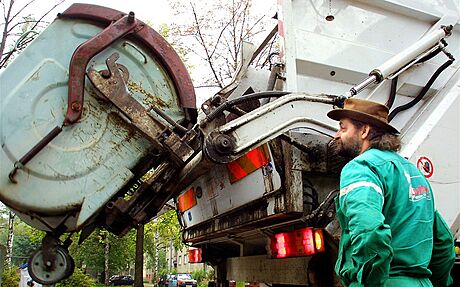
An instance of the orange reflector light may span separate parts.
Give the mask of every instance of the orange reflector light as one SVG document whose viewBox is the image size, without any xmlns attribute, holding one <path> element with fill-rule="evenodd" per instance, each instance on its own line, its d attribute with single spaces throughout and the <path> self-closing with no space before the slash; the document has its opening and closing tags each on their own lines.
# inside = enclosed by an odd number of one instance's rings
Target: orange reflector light
<svg viewBox="0 0 460 287">
<path fill-rule="evenodd" d="M 325 250 L 324 242 L 323 233 L 321 229 L 318 229 L 314 231 L 315 247 L 318 252 L 324 252 Z"/>
<path fill-rule="evenodd" d="M 194 191 L 193 187 L 192 187 L 184 193 L 179 196 L 178 199 L 178 207 L 180 211 L 180 212 L 184 212 L 189 209 L 196 205 L 197 203 L 196 195 Z"/>
<path fill-rule="evenodd" d="M 270 162 L 270 158 L 268 148 L 266 144 L 252 150 L 236 160 L 227 164 L 227 168 L 229 172 L 229 179 L 231 183 L 233 183 L 240 180 L 256 170 Z"/>
<path fill-rule="evenodd" d="M 294 257 L 307 256 L 315 254 L 319 252 L 324 252 L 324 242 L 322 230 L 319 229 L 307 228 L 297 230 L 283 233 L 276 234 L 270 238 L 270 250 L 272 258 L 283 258 Z"/>
<path fill-rule="evenodd" d="M 192 249 L 188 251 L 189 264 L 190 263 L 201 263 L 202 261 L 202 251 L 199 247 L 198 249 Z"/>
</svg>

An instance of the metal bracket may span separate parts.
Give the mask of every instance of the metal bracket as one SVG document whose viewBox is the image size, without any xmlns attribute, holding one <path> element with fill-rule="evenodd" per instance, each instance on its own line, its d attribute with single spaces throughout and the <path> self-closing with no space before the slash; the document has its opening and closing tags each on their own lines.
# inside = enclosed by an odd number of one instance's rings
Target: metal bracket
<svg viewBox="0 0 460 287">
<path fill-rule="evenodd" d="M 128 72 L 126 68 L 115 61 L 119 58 L 118 53 L 113 53 L 106 61 L 108 69 L 108 73 L 101 73 L 91 68 L 88 71 L 88 76 L 95 88 L 109 100 L 129 119 L 130 123 L 140 131 L 154 146 L 157 150 L 169 152 L 172 156 L 172 160 L 179 166 L 193 155 L 194 151 L 185 141 L 183 141 L 166 126 L 161 122 L 156 119 L 136 100 L 132 97 L 127 88 L 126 82 L 128 78 Z"/>
<path fill-rule="evenodd" d="M 212 132 L 206 137 L 204 145 L 204 153 L 213 161 L 219 163 L 227 163 L 236 159 L 245 153 L 293 128 L 308 128 L 317 132 L 330 135 L 336 132 L 336 128 L 309 116 L 308 111 L 314 110 L 317 104 L 322 104 L 337 105 L 340 99 L 334 96 L 322 95 L 294 94 L 289 94 L 267 104 L 228 123 L 218 128 L 218 130 Z"/>
<path fill-rule="evenodd" d="M 134 13 L 130 11 L 130 13 L 109 26 L 101 32 L 78 47 L 74 53 L 71 60 L 69 69 L 68 98 L 68 106 L 66 115 L 64 121 L 64 125 L 69 125 L 75 123 L 81 116 L 83 107 L 84 93 L 84 82 L 87 65 L 91 59 L 93 57 L 117 40 L 121 38 L 133 30 L 137 27 L 137 22 L 134 17 Z"/>
</svg>

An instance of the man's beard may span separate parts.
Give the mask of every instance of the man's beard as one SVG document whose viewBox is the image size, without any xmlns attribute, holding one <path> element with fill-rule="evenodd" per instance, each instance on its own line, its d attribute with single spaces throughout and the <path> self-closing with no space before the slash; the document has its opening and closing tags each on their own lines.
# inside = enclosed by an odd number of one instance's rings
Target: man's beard
<svg viewBox="0 0 460 287">
<path fill-rule="evenodd" d="M 362 144 L 359 140 L 358 138 L 354 138 L 347 141 L 349 142 L 344 143 L 344 142 L 340 140 L 336 141 L 336 144 L 337 154 L 343 157 L 350 158 L 350 159 L 354 158 L 360 154 L 362 148 Z"/>
</svg>

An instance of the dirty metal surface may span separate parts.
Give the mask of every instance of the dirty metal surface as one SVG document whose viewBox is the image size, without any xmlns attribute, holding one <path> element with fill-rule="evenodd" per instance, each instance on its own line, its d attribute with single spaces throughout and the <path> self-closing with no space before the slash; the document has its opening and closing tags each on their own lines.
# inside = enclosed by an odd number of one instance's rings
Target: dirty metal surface
<svg viewBox="0 0 460 287">
<path fill-rule="evenodd" d="M 81 44 L 75 51 L 72 56 L 69 69 L 68 94 L 68 103 L 67 112 L 64 120 L 64 124 L 67 125 L 75 123 L 81 116 L 83 106 L 84 94 L 84 87 L 86 67 L 91 58 L 106 48 L 111 44 L 125 35 L 137 27 L 137 21 L 134 17 L 134 13 L 130 13 L 129 15 L 123 17 L 112 24 L 94 37 Z"/>
<path fill-rule="evenodd" d="M 26 168 L 17 172 L 15 177 L 19 184 L 13 185 L 7 177 L 15 162 L 25 154 L 51 130 L 62 123 L 66 115 L 69 71 L 68 64 L 75 49 L 82 43 L 102 31 L 103 25 L 97 26 L 87 18 L 79 19 L 74 17 L 58 18 L 22 53 L 8 67 L 0 76 L 1 95 L 0 100 L 0 200 L 14 209 L 23 220 L 40 229 L 49 230 L 63 223 L 70 230 L 79 229 L 93 215 L 133 177 L 132 170 L 142 158 L 156 149 L 137 129 L 131 126 L 117 109 L 97 92 L 89 81 L 85 81 L 82 115 L 76 124 L 63 127 L 63 131 L 26 164 Z M 106 70 L 105 60 L 115 52 L 120 54 L 119 63 L 129 71 L 129 90 L 144 109 L 148 109 L 154 104 L 176 122 L 183 121 L 185 116 L 175 84 L 162 64 L 146 48 L 131 40 L 124 39 L 117 41 L 91 59 L 89 66 L 99 71 Z M 186 76 L 182 82 L 188 82 Z"/>
<path fill-rule="evenodd" d="M 198 177 L 189 185 L 182 190 L 185 191 L 191 188 L 195 189 L 200 188 L 202 191 L 202 197 L 197 199 L 197 205 L 181 214 L 182 221 L 187 228 L 204 222 L 213 218 L 227 213 L 231 211 L 263 197 L 266 195 L 278 190 L 281 186 L 281 180 L 280 175 L 274 166 L 271 155 L 270 162 L 235 182 L 231 183 L 229 177 L 229 171 L 226 166 L 217 164 L 208 170 L 208 172 Z"/>
<path fill-rule="evenodd" d="M 146 51 L 149 51 L 150 56 L 156 59 L 170 77 L 179 98 L 181 106 L 187 108 L 196 108 L 196 99 L 193 85 L 190 77 L 184 65 L 177 54 L 168 42 L 155 31 L 143 22 L 139 21 L 139 24 L 134 32 L 131 33 L 129 39 L 142 45 Z M 89 20 L 102 27 L 105 27 L 113 21 L 118 19 L 126 14 L 116 10 L 89 4 L 81 4 L 77 3 L 72 5 L 64 12 L 59 16 L 63 18 L 85 20 Z"/>
<path fill-rule="evenodd" d="M 279 208 L 276 214 L 270 213 L 270 200 L 282 201 L 281 196 L 273 195 L 271 199 L 265 198 L 257 200 L 241 208 L 216 217 L 211 220 L 207 221 L 191 227 L 184 230 L 184 239 L 188 242 L 197 243 L 214 239 L 218 240 L 223 237 L 226 238 L 230 235 L 235 235 L 242 236 L 243 233 L 250 237 L 254 233 L 258 233 L 260 229 L 274 224 L 283 222 L 289 219 L 293 219 L 301 217 L 302 213 L 288 213 L 283 204 L 276 204 Z"/>
<path fill-rule="evenodd" d="M 140 103 L 135 100 L 127 90 L 124 78 L 128 78 L 127 71 L 123 72 L 119 65 L 115 63 L 119 57 L 118 53 L 114 53 L 108 58 L 106 62 L 109 69 L 110 77 L 105 77 L 95 70 L 91 68 L 88 72 L 88 76 L 91 81 L 97 90 L 99 91 L 125 115 L 133 125 L 143 132 L 146 137 L 152 142 L 157 149 L 161 150 L 162 146 L 158 139 L 161 134 L 164 130 L 165 126 L 159 122 L 153 119 L 149 116 L 147 111 Z"/>
</svg>

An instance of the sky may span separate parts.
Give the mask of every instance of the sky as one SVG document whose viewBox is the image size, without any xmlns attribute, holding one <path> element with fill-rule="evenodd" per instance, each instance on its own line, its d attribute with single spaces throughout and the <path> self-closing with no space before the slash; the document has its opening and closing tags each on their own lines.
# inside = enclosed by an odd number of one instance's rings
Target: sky
<svg viewBox="0 0 460 287">
<path fill-rule="evenodd" d="M 163 23 L 168 23 L 171 19 L 173 15 L 168 3 L 168 0 L 80 0 L 76 1 L 72 0 L 67 0 L 57 8 L 56 13 L 52 13 L 54 16 L 57 12 L 61 12 L 63 11 L 74 3 L 86 3 L 108 7 L 114 9 L 127 13 L 131 11 L 135 12 L 137 18 L 141 19 L 143 21 L 148 21 L 156 25 Z M 42 5 L 45 9 L 49 7 L 50 3 L 56 2 L 56 0 L 36 0 L 43 3 L 47 3 L 47 5 Z"/>
<path fill-rule="evenodd" d="M 114 9 L 127 13 L 133 11 L 138 19 L 149 24 L 156 30 L 163 23 L 167 24 L 174 23 L 180 24 L 191 19 L 184 19 L 183 16 L 175 16 L 173 10 L 171 9 L 169 0 L 83 0 L 67 0 L 54 11 L 47 20 L 51 22 L 57 13 L 64 11 L 74 3 L 86 3 L 108 7 Z M 276 0 L 253 0 L 253 8 L 257 9 L 258 13 L 262 12 L 263 14 L 274 13 L 273 11 L 276 6 Z M 204 71 L 206 64 L 200 59 L 193 55 L 188 55 L 188 65 L 195 67 L 192 72 L 193 76 L 199 78 L 200 73 L 209 73 L 209 71 Z M 218 91 L 217 89 L 200 88 L 195 90 L 197 97 L 197 104 L 199 105 L 209 97 Z M 57 2 L 59 0 L 36 0 L 34 1 L 43 3 L 42 14 L 51 6 L 53 2 Z M 38 16 L 40 11 L 34 9 L 34 13 Z M 31 1 L 29 0 L 18 0 L 21 1 Z"/>
<path fill-rule="evenodd" d="M 170 6 L 171 0 L 66 0 L 46 16 L 44 20 L 47 22 L 52 22 L 58 13 L 64 11 L 74 3 L 85 3 L 103 6 L 118 10 L 125 13 L 133 11 L 138 19 L 151 25 L 153 29 L 158 29 L 161 24 L 169 24 L 173 23 L 182 24 L 191 20 L 183 16 L 176 16 Z M 53 5 L 63 0 L 34 0 L 32 4 L 26 8 L 26 10 L 21 13 L 22 15 L 33 14 L 35 18 L 40 17 L 46 13 Z M 252 0 L 252 7 L 257 14 L 264 14 L 270 18 L 274 15 L 274 11 L 276 7 L 276 0 Z M 206 63 L 195 55 L 191 54 L 187 56 L 187 65 L 194 67 L 192 73 L 194 78 L 202 78 L 199 74 L 206 73 L 210 71 L 204 71 Z M 17 10 L 32 0 L 15 0 L 15 6 Z M 201 89 L 197 89 L 196 92 L 199 97 L 198 104 L 211 95 L 202 95 Z M 6 0 L 5 3 L 8 3 L 13 0 Z M 181 0 L 185 3 L 189 2 L 186 0 Z M 0 29 L 2 23 L 0 19 Z M 185 38 L 181 41 L 187 41 Z M 210 94 L 207 90 L 204 92 Z M 183 43 L 187 46 L 186 42 Z"/>
</svg>

